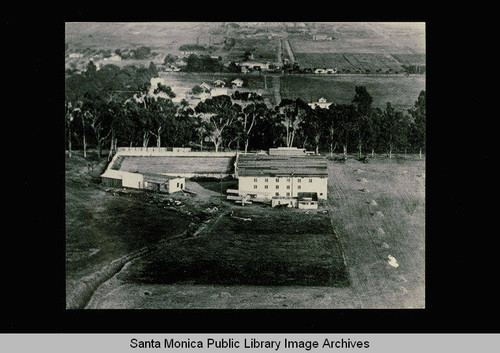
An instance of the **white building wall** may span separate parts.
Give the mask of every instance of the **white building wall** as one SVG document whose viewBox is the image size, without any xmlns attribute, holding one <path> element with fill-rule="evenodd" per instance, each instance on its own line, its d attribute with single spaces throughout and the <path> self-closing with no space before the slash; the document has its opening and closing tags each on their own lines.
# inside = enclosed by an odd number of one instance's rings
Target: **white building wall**
<svg viewBox="0 0 500 353">
<path fill-rule="evenodd" d="M 271 197 L 278 196 L 284 196 L 297 197 L 299 192 L 316 192 L 318 195 L 318 199 L 327 199 L 327 177 L 281 177 L 261 176 L 257 177 L 251 176 L 240 176 L 238 180 L 238 189 L 240 190 L 260 192 L 269 192 Z"/>
<path fill-rule="evenodd" d="M 143 187 L 143 175 L 138 173 L 132 173 L 124 172 L 122 175 L 122 186 L 131 188 L 142 189 Z"/>
<path fill-rule="evenodd" d="M 171 193 L 180 191 L 184 189 L 185 189 L 185 178 L 174 178 L 169 180 L 169 188 L 168 192 Z"/>
</svg>

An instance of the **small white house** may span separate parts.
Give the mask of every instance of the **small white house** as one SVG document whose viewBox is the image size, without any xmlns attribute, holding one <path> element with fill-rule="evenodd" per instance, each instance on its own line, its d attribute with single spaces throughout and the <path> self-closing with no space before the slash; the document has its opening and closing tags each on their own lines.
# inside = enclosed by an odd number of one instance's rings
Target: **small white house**
<svg viewBox="0 0 500 353">
<path fill-rule="evenodd" d="M 225 83 L 226 85 L 225 81 L 218 79 L 219 80 L 215 80 L 213 83 L 214 86 L 217 87 L 225 87 Z"/>
<path fill-rule="evenodd" d="M 198 86 L 201 87 L 203 90 L 208 91 L 209 91 L 213 88 L 210 85 L 204 82 L 203 82 Z"/>
<path fill-rule="evenodd" d="M 242 79 L 236 78 L 238 79 L 236 79 L 232 81 L 231 82 L 233 86 L 233 88 L 235 88 L 242 87 L 244 82 Z"/>
<path fill-rule="evenodd" d="M 319 98 L 317 102 L 308 103 L 309 106 L 313 109 L 314 109 L 317 107 L 327 109 L 334 103 L 330 102 L 327 102 L 326 98 L 322 97 L 320 98 Z"/>
</svg>

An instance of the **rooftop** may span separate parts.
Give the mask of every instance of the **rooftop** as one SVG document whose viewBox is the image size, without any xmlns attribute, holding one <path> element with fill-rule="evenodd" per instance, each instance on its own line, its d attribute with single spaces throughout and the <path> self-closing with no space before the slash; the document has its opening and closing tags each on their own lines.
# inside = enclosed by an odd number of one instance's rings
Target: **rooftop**
<svg viewBox="0 0 500 353">
<path fill-rule="evenodd" d="M 239 156 L 237 165 L 238 171 L 238 176 L 262 176 L 266 175 L 273 176 L 301 176 L 328 177 L 327 166 L 327 162 L 322 156 L 296 155 L 292 156 L 282 155 L 243 154 Z"/>
</svg>

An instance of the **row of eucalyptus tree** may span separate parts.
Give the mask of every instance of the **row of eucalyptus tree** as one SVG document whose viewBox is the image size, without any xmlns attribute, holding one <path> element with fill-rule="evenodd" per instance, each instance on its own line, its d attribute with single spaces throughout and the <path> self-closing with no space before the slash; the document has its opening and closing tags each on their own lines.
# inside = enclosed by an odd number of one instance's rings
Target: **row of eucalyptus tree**
<svg viewBox="0 0 500 353">
<path fill-rule="evenodd" d="M 227 96 L 217 96 L 201 101 L 193 108 L 184 100 L 177 104 L 172 101 L 175 96 L 170 87 L 158 84 L 151 94 L 150 79 L 158 75 L 153 63 L 147 68 L 125 67 L 121 69 L 114 65 L 107 65 L 97 71 L 90 63 L 84 74 L 69 76 L 66 81 L 66 141 L 70 155 L 73 148 L 83 149 L 85 157 L 88 145 L 95 146 L 100 157 L 105 146 L 109 146 L 109 157 L 117 146 L 193 146 L 200 149 L 212 147 L 216 151 L 224 149 L 249 151 L 279 146 L 296 146 L 332 154 L 340 149 L 345 156 L 349 150 L 355 149 L 358 155 L 379 152 L 386 153 L 390 158 L 395 151 L 425 152 L 425 91 L 421 91 L 413 108 L 405 112 L 396 110 L 389 102 L 382 108 L 373 106 L 373 99 L 364 86 L 356 86 L 351 104 L 333 104 L 328 108 L 312 108 L 300 99 L 293 100 L 283 99 L 276 107 L 269 107 L 261 101 L 243 102 Z"/>
</svg>

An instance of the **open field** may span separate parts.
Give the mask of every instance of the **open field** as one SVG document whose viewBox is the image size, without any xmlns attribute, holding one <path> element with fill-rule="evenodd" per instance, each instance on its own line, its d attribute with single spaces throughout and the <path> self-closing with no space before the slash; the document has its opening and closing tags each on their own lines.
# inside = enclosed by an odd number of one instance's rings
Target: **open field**
<svg viewBox="0 0 500 353">
<path fill-rule="evenodd" d="M 130 262 L 118 273 L 98 288 L 87 307 L 96 309 L 115 308 L 135 309 L 200 308 L 425 308 L 425 162 L 413 156 L 405 160 L 398 158 L 389 159 L 378 155 L 367 164 L 362 164 L 350 156 L 345 165 L 329 162 L 329 196 L 322 206 L 328 213 L 333 228 L 340 241 L 345 255 L 351 281 L 350 287 L 338 287 L 283 285 L 263 285 L 193 284 L 196 278 L 182 277 L 183 282 L 169 284 L 134 282 L 130 281 L 147 262 L 147 257 Z M 206 190 L 191 182 L 199 195 L 181 196 L 187 206 L 201 208 L 216 204 L 219 210 L 215 212 L 215 217 L 232 209 L 251 213 L 260 212 L 266 214 L 269 209 L 258 206 L 235 206 L 216 198 L 217 192 Z M 214 234 L 201 240 L 189 240 L 202 247 L 194 249 L 190 256 L 197 252 L 202 252 L 209 258 L 215 259 L 218 247 L 229 242 L 240 247 L 248 244 L 244 238 L 226 238 L 220 243 L 222 235 Z M 84 216 L 88 226 L 81 234 L 82 239 L 92 240 L 88 236 L 94 227 L 94 216 Z M 231 256 L 241 256 L 228 250 L 222 256 L 228 265 Z M 92 184 L 81 193 L 94 194 L 98 185 Z M 175 253 L 174 243 L 161 248 L 160 254 L 168 250 Z M 107 204 L 101 202 L 100 213 L 105 212 Z M 311 247 L 320 251 L 321 247 L 313 242 Z M 88 213 L 96 213 L 95 209 L 89 206 Z M 177 259 L 182 263 L 180 254 L 174 254 Z M 144 208 L 157 206 L 144 203 Z M 129 224 L 132 232 L 135 227 L 133 222 Z M 73 203 L 78 200 L 72 199 L 68 203 Z M 108 192 L 104 197 L 112 197 Z M 76 218 L 83 216 L 74 213 Z M 297 210 L 279 210 L 284 212 Z"/>
<path fill-rule="evenodd" d="M 222 54 L 224 59 L 228 62 L 232 61 L 239 62 L 243 60 L 245 51 L 248 51 L 253 54 L 253 59 L 257 61 L 268 62 L 276 62 L 278 59 L 278 46 L 280 43 L 278 39 L 268 39 L 267 37 L 253 38 L 241 38 L 235 37 L 235 45 L 226 53 Z"/>
<path fill-rule="evenodd" d="M 321 76 L 305 75 L 303 76 L 285 76 L 281 77 L 281 83 L 280 92 L 282 98 L 294 99 L 299 98 L 307 102 L 317 101 L 321 97 L 325 97 L 329 102 L 333 102 L 337 104 L 350 104 L 355 93 L 355 86 L 362 85 L 366 86 L 368 92 L 373 98 L 373 106 L 384 107 L 388 101 L 397 109 L 407 109 L 413 106 L 421 90 L 425 90 L 425 75 L 414 76 L 358 75 L 354 76 L 346 75 L 329 75 Z"/>
<path fill-rule="evenodd" d="M 86 48 L 121 50 L 136 48 L 142 46 L 149 46 L 154 51 L 165 53 L 170 53 L 176 55 L 181 55 L 179 48 L 182 44 L 192 44 L 198 41 L 201 44 L 207 44 L 210 29 L 217 27 L 219 25 L 208 22 L 201 23 L 197 22 L 131 22 L 125 23 L 115 22 L 111 23 L 101 22 L 93 22 L 91 23 L 67 23 L 65 27 L 65 37 L 71 48 L 77 51 Z"/>
<path fill-rule="evenodd" d="M 338 23 L 324 23 L 319 26 L 317 30 L 318 34 L 332 36 L 332 41 L 316 41 L 311 39 L 301 38 L 291 38 L 290 43 L 294 53 L 369 53 L 398 54 L 425 53 L 425 24 L 421 23 L 391 23 L 342 22 Z"/>
<path fill-rule="evenodd" d="M 231 214 L 224 213 L 195 237 L 165 247 L 150 257 L 136 261 L 128 268 L 126 282 L 131 283 L 161 284 L 184 283 L 218 285 L 266 285 L 347 286 L 349 282 L 338 239 L 333 235 L 333 231 L 328 215 L 321 213 L 306 213 L 295 210 L 288 210 L 253 207 L 234 209 Z"/>
</svg>

